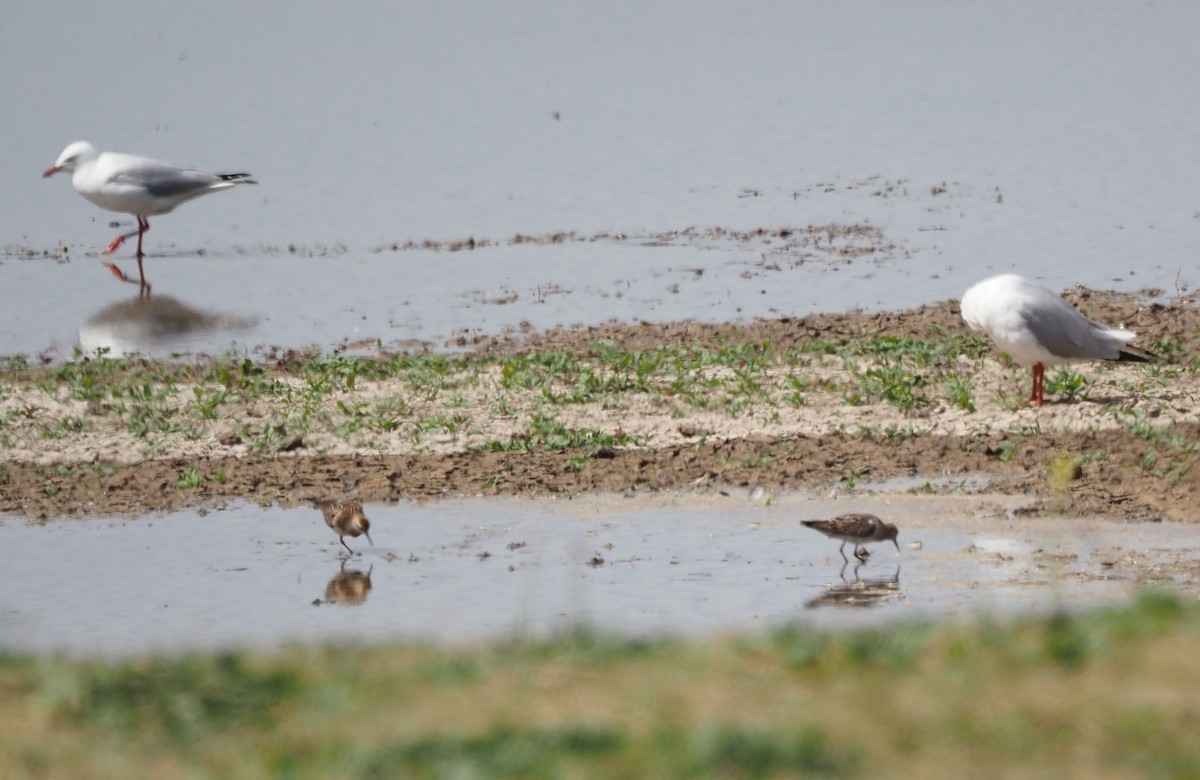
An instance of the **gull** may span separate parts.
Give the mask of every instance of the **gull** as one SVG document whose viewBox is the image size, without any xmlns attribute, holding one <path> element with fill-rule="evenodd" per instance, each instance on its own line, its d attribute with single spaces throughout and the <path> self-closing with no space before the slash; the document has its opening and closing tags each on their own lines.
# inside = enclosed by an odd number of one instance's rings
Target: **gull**
<svg viewBox="0 0 1200 780">
<path fill-rule="evenodd" d="M 863 561 L 870 554 L 862 545 L 868 542 L 892 541 L 899 553 L 897 525 L 884 522 L 873 514 L 846 514 L 827 520 L 810 520 L 802 521 L 803 525 L 818 531 L 826 536 L 843 541 L 839 550 L 844 560 L 848 560 L 844 553 L 844 546 L 847 541 L 855 543 L 854 556 Z"/>
<path fill-rule="evenodd" d="M 54 164 L 44 170 L 43 177 L 49 177 L 61 171 L 71 174 L 73 188 L 87 200 L 106 210 L 134 215 L 138 224 L 138 229 L 118 236 L 104 249 L 104 254 L 113 254 L 127 238 L 137 235 L 137 255 L 140 288 L 145 294 L 149 293 L 142 266 L 142 237 L 149 228 L 148 217 L 169 213 L 182 203 L 207 194 L 231 188 L 240 184 L 255 184 L 248 173 L 211 173 L 197 169 L 181 168 L 150 158 L 114 152 L 99 152 L 91 143 L 79 141 L 67 146 Z M 132 283 L 115 265 L 107 264 L 117 277 Z"/>
<path fill-rule="evenodd" d="M 980 281 L 965 292 L 961 301 L 961 316 L 973 330 L 985 332 L 1002 352 L 1007 353 L 1019 366 L 1032 368 L 1033 382 L 1029 403 L 1037 408 L 1044 403 L 1044 366 L 1064 363 L 1097 360 L 1147 362 L 1156 358 L 1152 353 L 1126 344 L 1137 336 L 1128 330 L 1111 328 L 1088 319 L 1060 296 L 1015 274 L 1003 274 Z"/>
</svg>

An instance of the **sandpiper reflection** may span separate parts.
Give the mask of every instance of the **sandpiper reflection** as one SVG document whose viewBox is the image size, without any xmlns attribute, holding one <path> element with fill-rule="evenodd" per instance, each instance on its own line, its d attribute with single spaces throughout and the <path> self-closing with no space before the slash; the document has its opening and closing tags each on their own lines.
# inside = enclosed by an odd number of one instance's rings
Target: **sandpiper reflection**
<svg viewBox="0 0 1200 780">
<path fill-rule="evenodd" d="M 864 565 L 860 563 L 855 565 L 852 573 L 853 579 L 847 579 L 846 570 L 849 564 L 845 563 L 840 572 L 842 583 L 828 585 L 823 593 L 805 603 L 805 608 L 812 609 L 827 607 L 850 608 L 867 608 L 874 607 L 886 602 L 903 598 L 899 581 L 899 566 L 890 577 L 869 578 L 865 579 L 859 578 L 859 569 Z"/>
<path fill-rule="evenodd" d="M 346 558 L 341 561 L 341 569 L 327 584 L 324 595 L 324 603 L 339 604 L 349 606 L 361 605 L 365 600 L 372 587 L 371 576 L 373 565 L 365 573 L 357 569 L 346 570 Z"/>
</svg>

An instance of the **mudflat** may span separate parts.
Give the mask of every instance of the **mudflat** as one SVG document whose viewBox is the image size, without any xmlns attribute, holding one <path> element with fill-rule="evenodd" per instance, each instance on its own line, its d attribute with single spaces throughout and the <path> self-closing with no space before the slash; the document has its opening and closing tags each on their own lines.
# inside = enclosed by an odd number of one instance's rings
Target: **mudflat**
<svg viewBox="0 0 1200 780">
<path fill-rule="evenodd" d="M 79 358 L 63 365 L 36 365 L 24 358 L 7 358 L 0 374 L 0 512 L 36 519 L 91 514 L 140 514 L 242 500 L 283 505 L 353 494 L 367 503 L 471 495 L 538 495 L 677 490 L 684 488 L 853 491 L 899 476 L 897 491 L 1018 493 L 1031 497 L 1033 511 L 1193 521 L 1199 434 L 1195 297 L 1152 290 L 1136 296 L 1079 289 L 1067 296 L 1089 317 L 1133 330 L 1159 360 L 1147 365 L 1087 363 L 1047 371 L 1047 405 L 1028 407 L 1029 373 L 1009 363 L 980 335 L 969 332 L 952 301 L 897 312 L 825 314 L 734 323 L 624 323 L 477 338 L 401 354 L 375 350 L 327 355 L 265 350 L 255 359 L 201 356 L 181 362 Z"/>
</svg>

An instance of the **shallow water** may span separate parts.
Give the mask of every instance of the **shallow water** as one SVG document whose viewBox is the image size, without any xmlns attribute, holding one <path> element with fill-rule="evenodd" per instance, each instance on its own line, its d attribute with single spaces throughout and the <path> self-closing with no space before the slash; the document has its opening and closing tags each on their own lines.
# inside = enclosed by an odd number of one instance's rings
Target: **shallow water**
<svg viewBox="0 0 1200 780">
<path fill-rule="evenodd" d="M 250 169 L 261 183 L 202 199 L 151 221 L 146 267 L 156 295 L 170 295 L 219 324 L 176 342 L 120 335 L 134 348 L 155 352 L 335 345 L 377 338 L 389 346 L 529 324 L 540 327 L 611 319 L 725 319 L 901 307 L 956 296 L 987 273 L 1016 269 L 1059 289 L 1076 283 L 1125 289 L 1193 284 L 1199 168 L 1200 83 L 1194 77 L 1194 30 L 1200 27 L 1200 5 L 1007 2 L 1002 9 L 982 4 L 746 4 L 532 2 L 330 6 L 301 2 L 286 12 L 224 0 L 186 9 L 133 0 L 103 5 L 75 2 L 14 6 L 0 21 L 0 66 L 30 76 L 0 83 L 9 123 L 0 155 L 0 354 L 97 346 L 88 318 L 136 293 L 107 274 L 97 253 L 129 219 L 91 207 L 61 177 L 39 178 L 65 145 L 76 139 L 212 169 Z M 870 223 L 882 232 L 877 252 L 848 256 L 825 246 L 800 249 L 726 240 L 661 243 L 665 231 L 797 227 Z M 374 251 L 382 246 L 472 238 L 501 244 L 471 251 Z M 561 231 L 626 238 L 540 246 L 508 245 L 511 237 Z M 128 255 L 116 259 L 127 273 L 136 269 Z"/>
<path fill-rule="evenodd" d="M 336 541 L 315 509 L 265 510 L 250 506 L 135 520 L 65 520 L 36 525 L 10 519 L 0 523 L 0 547 L 14 552 L 0 572 L 0 647 L 6 650 L 114 655 L 237 647 L 273 647 L 297 641 L 425 640 L 455 643 L 520 636 L 541 636 L 580 625 L 631 636 L 676 635 L 699 637 L 734 631 L 756 631 L 796 623 L 833 627 L 875 625 L 905 618 L 951 618 L 1092 604 L 1126 597 L 1160 563 L 1174 567 L 1155 577 L 1195 590 L 1194 529 L 1167 523 L 1133 525 L 1098 520 L 1018 519 L 1004 508 L 1012 499 L 975 497 L 814 499 L 793 495 L 765 498 L 680 496 L 641 499 L 601 496 L 570 500 L 526 501 L 493 498 L 367 507 L 376 546 L 348 539 L 357 555 L 343 562 Z M 850 511 L 873 511 L 900 525 L 901 554 L 879 545 L 867 563 L 844 565 L 835 542 L 800 526 L 798 520 Z"/>
</svg>

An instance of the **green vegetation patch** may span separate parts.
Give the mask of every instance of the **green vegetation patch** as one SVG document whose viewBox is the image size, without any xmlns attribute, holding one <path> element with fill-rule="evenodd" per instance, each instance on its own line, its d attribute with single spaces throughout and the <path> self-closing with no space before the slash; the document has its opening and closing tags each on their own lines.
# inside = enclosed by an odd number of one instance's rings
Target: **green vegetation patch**
<svg viewBox="0 0 1200 780">
<path fill-rule="evenodd" d="M 762 634 L 698 641 L 674 639 L 632 640 L 577 630 L 546 641 L 509 641 L 465 649 L 422 645 L 298 647 L 272 654 L 246 653 L 105 663 L 0 656 L 0 777 L 244 778 L 521 777 L 950 777 L 1023 775 L 1192 777 L 1200 773 L 1200 706 L 1194 692 L 1200 688 L 1200 604 L 1149 591 L 1127 607 L 1006 622 L 986 619 L 951 625 L 915 623 L 840 633 L 817 631 L 799 624 Z"/>
</svg>

